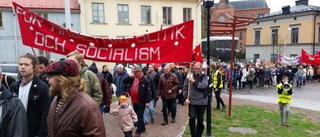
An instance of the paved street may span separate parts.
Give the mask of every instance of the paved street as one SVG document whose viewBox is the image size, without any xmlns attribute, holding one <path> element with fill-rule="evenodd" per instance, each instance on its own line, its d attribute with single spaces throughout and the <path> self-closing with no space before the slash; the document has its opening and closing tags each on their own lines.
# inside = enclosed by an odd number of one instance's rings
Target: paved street
<svg viewBox="0 0 320 137">
<path fill-rule="evenodd" d="M 292 107 L 302 108 L 311 110 L 320 111 L 320 98 L 319 100 L 320 94 L 320 83 L 316 82 L 312 83 L 306 83 L 307 85 L 300 88 L 293 87 L 293 92 L 291 106 Z M 275 90 L 275 86 L 268 86 L 270 87 L 258 88 L 254 87 L 252 92 L 250 92 L 248 88 L 240 90 L 233 90 L 233 98 L 246 99 L 263 102 L 276 104 L 277 97 L 277 93 Z M 229 96 L 229 92 L 226 90 L 223 91 L 223 96 Z"/>
</svg>

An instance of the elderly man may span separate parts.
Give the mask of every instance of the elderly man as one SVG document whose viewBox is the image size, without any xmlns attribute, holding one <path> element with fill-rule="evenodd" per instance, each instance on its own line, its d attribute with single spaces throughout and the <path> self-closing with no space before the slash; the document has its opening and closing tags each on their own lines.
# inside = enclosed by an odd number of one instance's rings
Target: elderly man
<svg viewBox="0 0 320 137">
<path fill-rule="evenodd" d="M 114 77 L 114 82 L 112 82 L 116 85 L 117 89 L 116 92 L 116 97 L 118 97 L 122 95 L 127 95 L 128 93 L 128 85 L 123 82 L 124 79 L 129 76 L 126 70 L 125 70 L 123 65 L 122 64 L 118 64 L 117 66 L 117 70 Z"/>
<path fill-rule="evenodd" d="M 179 87 L 179 81 L 177 76 L 170 71 L 170 65 L 166 65 L 163 69 L 164 69 L 164 74 L 161 75 L 159 79 L 158 88 L 158 96 L 161 96 L 162 102 L 163 102 L 162 107 L 164 122 L 163 120 L 162 126 L 164 126 L 168 124 L 168 115 L 167 110 L 171 111 L 172 121 L 170 122 L 175 123 L 176 109 L 176 100 L 177 90 Z"/>
<path fill-rule="evenodd" d="M 76 62 L 72 60 L 65 60 L 53 63 L 47 67 L 43 72 L 48 75 L 47 79 L 50 85 L 50 95 L 55 96 L 51 105 L 49 113 L 47 118 L 48 124 L 49 133 L 50 137 L 75 136 L 89 136 L 104 137 L 106 136 L 105 129 L 102 117 L 100 113 L 99 107 L 97 103 L 85 92 L 84 80 L 79 78 L 79 71 L 78 66 Z"/>
<path fill-rule="evenodd" d="M 141 134 L 141 133 L 146 131 L 145 126 L 143 119 L 143 115 L 144 113 L 145 107 L 149 107 L 149 103 L 152 99 L 152 96 L 150 82 L 146 77 L 144 77 L 142 70 L 140 67 L 134 67 L 133 70 L 133 74 L 132 74 L 128 77 L 125 78 L 124 81 L 125 84 L 129 84 L 131 85 L 130 89 L 131 101 L 133 105 L 133 108 L 136 113 L 138 117 L 137 129 L 136 132 L 135 137 L 139 137 Z"/>
<path fill-rule="evenodd" d="M 186 99 L 185 102 L 186 105 L 189 105 L 189 123 L 191 135 L 191 137 L 201 137 L 204 129 L 203 118 L 204 120 L 204 113 L 207 107 L 208 99 L 208 94 L 207 90 L 208 84 L 208 79 L 210 79 L 206 75 L 201 73 L 201 64 L 197 61 L 193 66 L 194 72 L 192 75 L 188 75 L 184 83 L 184 85 L 183 89 L 184 93 L 183 94 Z M 188 83 L 190 83 L 190 87 L 188 87 Z M 197 119 L 197 123 L 196 125 L 196 121 Z"/>
</svg>

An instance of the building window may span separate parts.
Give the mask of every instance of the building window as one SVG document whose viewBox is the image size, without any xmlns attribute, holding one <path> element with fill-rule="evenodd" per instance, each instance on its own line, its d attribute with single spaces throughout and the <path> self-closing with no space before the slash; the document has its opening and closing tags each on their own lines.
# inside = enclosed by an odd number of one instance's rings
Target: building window
<svg viewBox="0 0 320 137">
<path fill-rule="evenodd" d="M 48 14 L 46 13 L 39 13 L 37 14 L 43 18 L 48 20 Z"/>
<path fill-rule="evenodd" d="M 183 8 L 183 21 L 185 22 L 191 20 L 191 16 L 192 12 L 191 13 L 191 8 Z"/>
<path fill-rule="evenodd" d="M 163 7 L 163 24 L 166 25 L 171 25 L 172 23 L 172 7 Z"/>
<path fill-rule="evenodd" d="M 257 17 L 263 17 L 264 15 L 264 13 L 259 13 L 255 15 L 257 15 Z"/>
<path fill-rule="evenodd" d="M 118 4 L 118 23 L 121 24 L 129 24 L 129 6 L 125 4 Z"/>
<path fill-rule="evenodd" d="M 272 29 L 272 45 L 278 45 L 278 29 Z"/>
<path fill-rule="evenodd" d="M 239 40 L 242 40 L 242 32 L 240 32 L 239 36 Z"/>
<path fill-rule="evenodd" d="M 92 3 L 92 22 L 95 23 L 105 23 L 104 16 L 104 4 L 102 3 Z"/>
<path fill-rule="evenodd" d="M 39 56 L 41 56 L 46 57 L 49 61 L 51 59 L 51 55 L 50 52 L 45 51 L 43 50 L 39 50 Z"/>
<path fill-rule="evenodd" d="M 299 32 L 299 28 L 292 28 L 291 33 L 291 44 L 298 44 Z"/>
<path fill-rule="evenodd" d="M 3 27 L 3 23 L 2 12 L 0 12 L 0 27 Z"/>
<path fill-rule="evenodd" d="M 243 46 L 241 41 L 239 46 L 241 47 L 239 47 L 241 51 Z"/>
<path fill-rule="evenodd" d="M 254 45 L 256 46 L 260 46 L 260 31 L 255 31 L 255 40 Z"/>
<path fill-rule="evenodd" d="M 141 6 L 141 24 L 151 24 L 151 6 Z"/>
<path fill-rule="evenodd" d="M 254 54 L 254 62 L 258 61 L 256 60 L 259 59 L 260 59 L 260 54 Z M 260 63 L 260 62 L 259 61 L 259 63 Z"/>
<path fill-rule="evenodd" d="M 225 22 L 225 20 L 224 16 L 220 16 L 219 21 L 220 22 Z"/>
</svg>

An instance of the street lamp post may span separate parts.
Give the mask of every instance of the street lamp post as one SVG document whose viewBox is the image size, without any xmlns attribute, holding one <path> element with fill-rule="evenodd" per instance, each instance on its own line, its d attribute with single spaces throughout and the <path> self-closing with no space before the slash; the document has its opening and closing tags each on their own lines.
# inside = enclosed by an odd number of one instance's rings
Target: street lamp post
<svg viewBox="0 0 320 137">
<path fill-rule="evenodd" d="M 207 29 L 207 64 L 209 67 L 210 63 L 210 31 L 210 10 L 214 3 L 214 1 L 212 0 L 203 0 L 203 4 L 206 9 L 207 9 L 206 14 L 207 21 L 206 25 Z M 211 137 L 211 106 L 212 92 L 213 91 L 209 90 L 209 86 L 207 89 L 210 91 L 208 91 L 209 95 L 208 97 L 207 112 L 207 137 Z M 207 67 L 207 74 L 210 78 L 210 69 L 211 68 Z"/>
</svg>

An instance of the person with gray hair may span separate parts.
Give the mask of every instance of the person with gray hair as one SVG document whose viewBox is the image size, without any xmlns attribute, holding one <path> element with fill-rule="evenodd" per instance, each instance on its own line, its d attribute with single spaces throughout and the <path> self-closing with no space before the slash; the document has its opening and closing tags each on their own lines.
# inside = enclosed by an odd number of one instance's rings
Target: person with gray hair
<svg viewBox="0 0 320 137">
<path fill-rule="evenodd" d="M 122 64 L 118 64 L 117 67 L 117 71 L 115 72 L 114 81 L 113 83 L 116 85 L 117 89 L 116 93 L 116 97 L 121 97 L 119 96 L 124 95 L 128 96 L 128 92 L 129 90 L 128 85 L 123 82 L 124 79 L 129 76 L 129 75 Z"/>
<path fill-rule="evenodd" d="M 204 124 L 203 124 L 205 109 L 206 111 L 208 100 L 208 92 L 207 90 L 209 77 L 204 74 L 201 73 L 201 63 L 197 62 L 193 65 L 193 67 L 194 71 L 192 75 L 190 72 L 184 82 L 183 90 L 183 94 L 186 99 L 184 104 L 188 105 L 189 111 L 188 113 L 189 117 L 189 123 L 191 135 L 191 137 L 201 137 L 204 129 Z"/>
<path fill-rule="evenodd" d="M 177 75 L 171 72 L 170 68 L 171 69 L 169 64 L 168 64 L 163 68 L 164 70 L 164 74 L 161 75 L 159 79 L 158 88 L 158 96 L 161 96 L 162 102 L 163 102 L 162 107 L 163 116 L 164 120 L 161 124 L 164 126 L 168 124 L 168 114 L 167 110 L 169 110 L 171 112 L 171 116 L 172 118 L 171 123 L 175 123 L 176 109 L 177 108 L 176 103 L 176 96 L 177 96 L 176 92 L 180 85 Z"/>
<path fill-rule="evenodd" d="M 130 84 L 130 88 L 129 89 L 131 97 L 131 101 L 133 105 L 133 108 L 137 115 L 138 116 L 137 129 L 135 133 L 136 133 L 134 137 L 140 137 L 141 133 L 146 132 L 145 124 L 143 120 L 143 116 L 145 108 L 145 107 L 149 107 L 149 104 L 152 99 L 151 87 L 150 82 L 144 75 L 141 68 L 137 66 L 135 67 L 134 67 L 132 71 L 133 73 L 131 74 L 122 81 L 126 84 Z"/>
</svg>

